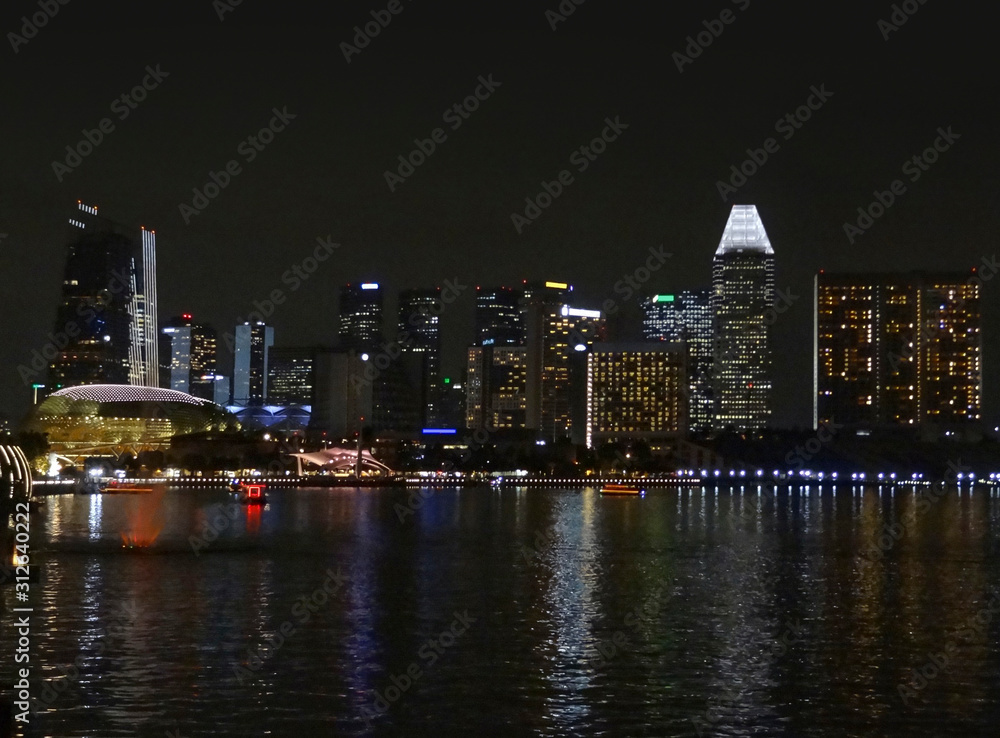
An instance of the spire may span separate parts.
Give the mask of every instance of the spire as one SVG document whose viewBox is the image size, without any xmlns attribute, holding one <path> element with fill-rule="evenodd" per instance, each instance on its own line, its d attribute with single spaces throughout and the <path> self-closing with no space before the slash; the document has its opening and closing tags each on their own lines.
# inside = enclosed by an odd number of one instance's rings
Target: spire
<svg viewBox="0 0 1000 738">
<path fill-rule="evenodd" d="M 752 250 L 761 251 L 766 254 L 773 255 L 773 250 L 755 205 L 734 205 L 726 225 L 723 235 L 716 253 L 717 256 L 737 250 Z"/>
</svg>

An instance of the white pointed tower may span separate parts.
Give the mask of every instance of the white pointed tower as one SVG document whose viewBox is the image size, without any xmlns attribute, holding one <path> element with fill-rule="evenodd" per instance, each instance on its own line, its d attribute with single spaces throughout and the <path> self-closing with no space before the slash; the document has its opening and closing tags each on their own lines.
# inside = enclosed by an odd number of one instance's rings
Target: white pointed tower
<svg viewBox="0 0 1000 738">
<path fill-rule="evenodd" d="M 714 371 L 715 428 L 720 431 L 729 428 L 739 431 L 758 429 L 769 424 L 772 410 L 772 364 L 769 329 L 774 321 L 775 275 L 774 253 L 756 207 L 752 205 L 734 205 L 713 261 Z"/>
</svg>

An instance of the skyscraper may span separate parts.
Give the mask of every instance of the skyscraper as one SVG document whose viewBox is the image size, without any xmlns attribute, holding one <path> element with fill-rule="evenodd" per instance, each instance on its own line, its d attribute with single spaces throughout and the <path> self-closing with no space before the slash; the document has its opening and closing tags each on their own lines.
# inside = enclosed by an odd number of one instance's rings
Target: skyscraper
<svg viewBox="0 0 1000 738">
<path fill-rule="evenodd" d="M 379 284 L 375 283 L 347 284 L 341 288 L 339 306 L 339 326 L 338 335 L 341 348 L 369 351 L 379 346 L 383 339 L 383 294 Z"/>
<path fill-rule="evenodd" d="M 574 438 L 592 448 L 599 442 L 640 438 L 652 442 L 669 442 L 678 440 L 686 432 L 686 348 L 680 343 L 661 342 L 628 344 L 596 344 L 586 353 L 585 420 L 584 434 L 574 425 Z"/>
<path fill-rule="evenodd" d="M 233 390 L 233 404 L 239 406 L 261 405 L 267 396 L 268 358 L 269 351 L 274 341 L 274 328 L 259 321 L 253 324 L 248 322 L 235 327 L 235 342 Z"/>
<path fill-rule="evenodd" d="M 973 273 L 819 274 L 815 283 L 814 424 L 833 422 L 849 425 L 876 426 L 939 424 L 944 426 L 974 422 L 981 420 L 982 372 L 981 362 L 982 344 L 979 282 Z"/>
<path fill-rule="evenodd" d="M 214 400 L 214 380 L 208 377 L 216 374 L 217 360 L 217 338 L 215 330 L 207 324 L 195 323 L 191 314 L 184 314 L 169 319 L 161 330 L 161 338 L 159 347 L 160 369 L 160 386 L 178 391 L 186 392 L 203 399 Z"/>
<path fill-rule="evenodd" d="M 315 367 L 317 354 L 323 349 L 312 347 L 272 347 L 268 353 L 268 383 L 266 400 L 269 405 L 299 405 L 310 406 L 314 403 Z"/>
<path fill-rule="evenodd" d="M 526 427 L 527 349 L 521 346 L 497 346 L 489 345 L 469 347 L 467 354 L 466 405 L 465 427 L 475 429 L 520 429 Z"/>
<path fill-rule="evenodd" d="M 526 402 L 526 423 L 528 428 L 537 429 L 543 437 L 553 438 L 569 436 L 572 428 L 572 391 L 570 379 L 570 358 L 573 353 L 586 350 L 596 342 L 605 340 L 605 319 L 600 311 L 574 308 L 564 303 L 564 297 L 572 288 L 562 283 L 546 283 L 545 287 L 528 288 L 525 300 L 526 360 L 527 373 Z"/>
<path fill-rule="evenodd" d="M 758 429 L 769 424 L 772 410 L 772 362 L 767 312 L 774 304 L 775 278 L 774 253 L 756 208 L 752 205 L 734 205 L 713 261 L 714 363 L 715 427 L 721 430 L 729 428 L 739 431 Z"/>
<path fill-rule="evenodd" d="M 523 290 L 505 287 L 484 290 L 477 286 L 475 309 L 475 340 L 477 345 L 518 346 L 524 344 L 525 338 L 521 302 L 523 295 Z"/>
<path fill-rule="evenodd" d="M 713 325 L 712 290 L 704 289 L 652 296 L 643 300 L 643 335 L 646 341 L 664 342 L 679 342 L 684 345 L 687 353 L 688 409 L 688 424 L 692 431 L 707 431 L 712 427 L 714 412 L 713 389 Z"/>
<path fill-rule="evenodd" d="M 154 231 L 126 227 L 98 215 L 97 208 L 79 202 L 69 222 L 72 232 L 67 252 L 60 305 L 57 311 L 55 334 L 66 334 L 69 339 L 50 362 L 47 391 L 76 385 L 108 383 L 158 386 L 156 311 L 155 237 Z M 137 267 L 137 260 L 141 260 L 142 268 Z"/>
<path fill-rule="evenodd" d="M 400 292 L 398 306 L 398 335 L 407 337 L 405 341 L 400 341 L 403 353 L 420 357 L 423 366 L 419 376 L 413 379 L 418 383 L 415 389 L 419 394 L 418 404 L 423 410 L 422 424 L 426 427 L 434 427 L 440 420 L 441 337 L 439 316 L 442 311 L 441 288 L 404 290 Z"/>
</svg>

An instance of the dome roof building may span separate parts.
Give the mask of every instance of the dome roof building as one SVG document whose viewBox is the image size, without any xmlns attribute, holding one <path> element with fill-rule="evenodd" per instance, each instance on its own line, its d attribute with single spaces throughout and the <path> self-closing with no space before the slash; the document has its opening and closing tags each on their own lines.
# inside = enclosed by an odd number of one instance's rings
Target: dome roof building
<svg viewBox="0 0 1000 738">
<path fill-rule="evenodd" d="M 31 412 L 23 429 L 47 434 L 52 451 L 66 455 L 94 455 L 132 451 L 166 449 L 172 436 L 209 431 L 235 431 L 240 429 L 240 422 L 224 408 L 209 401 L 178 391 L 143 386 L 99 384 L 65 388 L 52 393 Z"/>
</svg>

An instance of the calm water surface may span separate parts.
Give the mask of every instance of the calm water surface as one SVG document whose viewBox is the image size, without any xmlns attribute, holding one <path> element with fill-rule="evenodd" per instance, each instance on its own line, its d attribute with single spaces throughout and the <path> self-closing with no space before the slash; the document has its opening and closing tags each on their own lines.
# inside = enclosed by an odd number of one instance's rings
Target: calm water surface
<svg viewBox="0 0 1000 738">
<path fill-rule="evenodd" d="M 910 491 L 802 490 L 769 501 L 747 491 L 652 490 L 642 499 L 602 498 L 596 490 L 484 490 L 436 490 L 410 515 L 405 489 L 307 489 L 273 492 L 263 511 L 232 505 L 224 491 L 169 490 L 159 496 L 55 496 L 34 518 L 35 546 L 46 572 L 32 591 L 34 695 L 44 700 L 32 722 L 39 736 L 599 735 L 616 736 L 996 736 L 1000 726 L 1000 547 L 1000 499 L 987 492 L 955 494 L 921 503 Z M 156 540 L 145 550 L 122 549 L 122 533 Z M 192 544 L 213 520 L 222 530 L 210 541 Z M 10 628 L 0 633 L 3 654 L 14 653 Z M 0 593 L 8 620 L 14 592 L 5 586 Z M 5 655 L 1 677 L 11 685 L 13 660 Z"/>
</svg>

